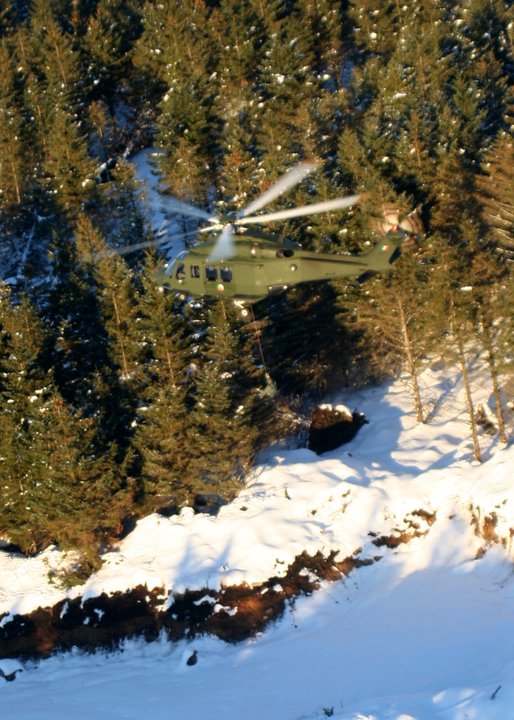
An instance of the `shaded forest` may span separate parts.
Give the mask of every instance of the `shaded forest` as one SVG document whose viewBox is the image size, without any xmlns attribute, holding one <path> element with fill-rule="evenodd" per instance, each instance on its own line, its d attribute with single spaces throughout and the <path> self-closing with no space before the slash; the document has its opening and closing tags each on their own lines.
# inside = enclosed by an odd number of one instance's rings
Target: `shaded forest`
<svg viewBox="0 0 514 720">
<path fill-rule="evenodd" d="M 0 265 L 5 283 L 0 284 L 0 539 L 32 554 L 53 543 L 82 552 L 82 574 L 97 566 L 100 552 L 138 517 L 155 510 L 171 514 L 208 493 L 229 500 L 237 493 L 259 447 L 291 430 L 292 417 L 322 395 L 344 385 L 357 386 L 405 371 L 412 388 L 413 409 L 419 422 L 428 421 L 418 377 L 430 357 L 458 367 L 468 389 L 468 405 L 475 460 L 481 459 L 477 413 L 467 379 L 470 364 L 481 356 L 491 389 L 499 438 L 507 443 L 506 399 L 512 398 L 514 211 L 514 12 L 512 0 L 415 0 L 405 3 L 371 0 L 0 0 Z M 154 252 L 110 256 L 105 250 L 153 240 L 150 218 L 130 158 L 149 147 L 156 148 L 155 167 L 165 192 L 215 212 L 241 209 L 298 161 L 317 159 L 322 169 L 275 204 L 277 208 L 361 192 L 368 198 L 359 208 L 283 224 L 276 230 L 308 249 L 338 253 L 361 252 L 372 243 L 391 208 L 403 218 L 417 208 L 428 231 L 388 274 L 359 285 L 338 282 L 304 285 L 256 306 L 253 326 L 245 326 L 222 301 L 184 302 L 156 288 L 151 277 L 163 257 Z"/>
</svg>

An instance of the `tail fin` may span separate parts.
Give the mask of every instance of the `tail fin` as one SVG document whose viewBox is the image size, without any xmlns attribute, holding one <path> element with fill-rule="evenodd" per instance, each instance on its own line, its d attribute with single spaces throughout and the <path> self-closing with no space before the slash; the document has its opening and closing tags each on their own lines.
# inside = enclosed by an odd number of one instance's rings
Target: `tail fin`
<svg viewBox="0 0 514 720">
<path fill-rule="evenodd" d="M 392 264 L 397 260 L 401 253 L 400 249 L 403 243 L 405 236 L 401 233 L 390 233 L 379 241 L 363 258 L 368 267 L 366 274 L 380 272 L 389 269 Z"/>
</svg>

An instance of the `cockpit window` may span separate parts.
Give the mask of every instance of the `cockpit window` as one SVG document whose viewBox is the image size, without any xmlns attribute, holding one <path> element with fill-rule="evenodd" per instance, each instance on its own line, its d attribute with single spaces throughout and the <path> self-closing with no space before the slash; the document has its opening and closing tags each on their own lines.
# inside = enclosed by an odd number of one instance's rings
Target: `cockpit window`
<svg viewBox="0 0 514 720">
<path fill-rule="evenodd" d="M 220 272 L 221 280 L 224 282 L 231 282 L 232 280 L 232 270 L 228 267 L 222 267 L 220 268 Z"/>
<path fill-rule="evenodd" d="M 178 263 L 176 271 L 176 278 L 179 280 L 184 280 L 186 276 L 184 263 Z"/>
<path fill-rule="evenodd" d="M 206 266 L 205 272 L 207 281 L 216 281 L 218 276 L 217 269 L 216 267 L 210 266 Z"/>
<path fill-rule="evenodd" d="M 191 277 L 194 278 L 200 278 L 200 267 L 197 265 L 191 265 Z"/>
</svg>

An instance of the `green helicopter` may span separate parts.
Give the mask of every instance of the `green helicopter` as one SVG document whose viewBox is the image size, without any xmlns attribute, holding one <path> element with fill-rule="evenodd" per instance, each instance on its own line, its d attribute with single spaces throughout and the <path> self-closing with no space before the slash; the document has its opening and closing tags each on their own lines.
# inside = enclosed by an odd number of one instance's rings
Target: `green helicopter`
<svg viewBox="0 0 514 720">
<path fill-rule="evenodd" d="M 299 182 L 319 166 L 315 163 L 304 162 L 295 166 L 267 190 L 240 212 L 222 219 L 214 217 L 205 211 L 177 200 L 171 201 L 177 212 L 206 221 L 208 226 L 200 229 L 200 233 L 210 233 L 212 237 L 183 251 L 155 273 L 155 280 L 163 289 L 177 292 L 182 297 L 223 297 L 232 300 L 242 308 L 301 283 L 332 280 L 338 278 L 354 278 L 362 280 L 374 274 L 388 270 L 400 254 L 400 249 L 406 237 L 415 234 L 421 227 L 413 214 L 400 221 L 395 210 L 389 207 L 377 228 L 382 236 L 366 254 L 358 255 L 311 252 L 279 240 L 274 236 L 256 229 L 257 225 L 348 208 L 357 204 L 363 199 L 362 195 L 349 196 L 266 214 L 256 214 L 259 210 Z"/>
</svg>

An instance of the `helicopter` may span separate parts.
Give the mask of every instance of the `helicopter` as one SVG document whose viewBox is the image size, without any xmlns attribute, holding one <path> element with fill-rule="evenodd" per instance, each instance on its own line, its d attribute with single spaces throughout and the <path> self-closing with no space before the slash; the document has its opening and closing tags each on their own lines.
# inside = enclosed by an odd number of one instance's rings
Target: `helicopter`
<svg viewBox="0 0 514 720">
<path fill-rule="evenodd" d="M 191 296 L 221 297 L 233 300 L 241 309 L 244 317 L 248 314 L 246 307 L 272 295 L 279 294 L 300 283 L 331 280 L 339 278 L 356 278 L 359 282 L 379 272 L 387 271 L 399 256 L 401 247 L 407 236 L 417 233 L 416 221 L 409 216 L 401 221 L 393 208 L 385 211 L 378 230 L 382 237 L 367 253 L 360 255 L 343 255 L 309 251 L 287 242 L 282 242 L 274 236 L 254 227 L 263 224 L 352 207 L 363 199 L 364 195 L 354 195 L 264 214 L 255 214 L 283 193 L 290 189 L 319 167 L 317 163 L 305 162 L 296 165 L 256 199 L 236 214 L 218 218 L 201 209 L 177 200 L 172 201 L 177 211 L 209 223 L 198 231 L 212 236 L 182 252 L 155 273 L 154 278 L 161 288 L 177 292 L 181 299 Z"/>
</svg>

